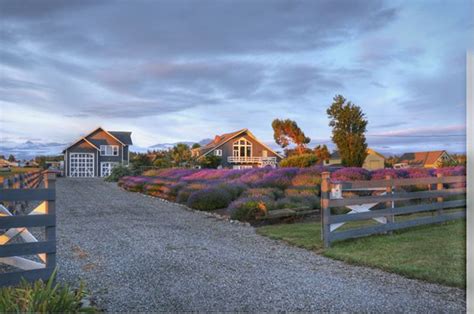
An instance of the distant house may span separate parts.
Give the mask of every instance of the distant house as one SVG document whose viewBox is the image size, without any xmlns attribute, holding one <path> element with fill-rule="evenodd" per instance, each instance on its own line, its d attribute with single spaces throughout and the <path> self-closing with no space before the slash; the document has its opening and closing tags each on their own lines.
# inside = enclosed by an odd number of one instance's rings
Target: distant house
<svg viewBox="0 0 474 314">
<path fill-rule="evenodd" d="M 4 159 L 0 159 L 0 168 L 9 168 L 11 167 L 11 163 L 8 160 Z"/>
<path fill-rule="evenodd" d="M 385 166 L 385 157 L 381 154 L 372 149 L 368 148 L 367 151 L 367 156 L 362 166 L 364 169 L 371 170 L 383 169 Z M 334 151 L 330 156 L 329 160 L 324 162 L 324 165 L 328 166 L 331 165 L 336 166 L 340 166 L 342 163 L 341 157 L 338 151 Z"/>
<path fill-rule="evenodd" d="M 217 156 L 221 158 L 221 167 L 230 167 L 236 169 L 252 168 L 269 166 L 276 167 L 278 163 L 283 157 L 266 145 L 260 141 L 247 129 L 242 130 L 215 136 L 214 140 L 205 146 L 198 148 L 192 149 L 192 155 L 198 159 L 211 155 Z"/>
<path fill-rule="evenodd" d="M 416 152 L 406 153 L 401 156 L 398 163 L 394 165 L 394 167 L 401 168 L 413 167 L 426 168 L 437 168 L 441 166 L 445 162 L 453 162 L 455 161 L 444 149 L 439 151 L 434 151 Z"/>
<path fill-rule="evenodd" d="M 112 168 L 117 165 L 129 165 L 129 145 L 132 145 L 131 132 L 107 131 L 99 127 L 86 136 L 82 137 L 68 147 L 63 151 L 65 164 L 65 175 L 69 177 L 89 177 L 108 176 L 111 172 Z"/>
</svg>

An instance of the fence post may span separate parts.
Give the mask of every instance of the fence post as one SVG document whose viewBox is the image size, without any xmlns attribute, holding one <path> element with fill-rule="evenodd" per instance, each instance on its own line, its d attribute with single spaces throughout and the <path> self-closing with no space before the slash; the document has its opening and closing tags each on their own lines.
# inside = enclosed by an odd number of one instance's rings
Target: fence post
<svg viewBox="0 0 474 314">
<path fill-rule="evenodd" d="M 443 175 L 442 173 L 437 173 L 438 183 L 436 189 L 439 191 L 444 189 L 442 181 Z M 443 208 L 441 208 L 437 210 L 437 215 L 442 215 L 443 213 Z M 442 197 L 438 197 L 436 201 L 442 203 L 444 200 L 444 198 Z"/>
<path fill-rule="evenodd" d="M 392 195 L 393 193 L 393 187 L 392 176 L 390 175 L 386 175 L 385 178 L 386 182 L 387 180 L 386 189 L 386 195 Z M 390 216 L 386 216 L 387 224 L 389 224 L 394 223 L 395 219 L 395 216 L 393 215 L 388 215 Z M 387 202 L 386 203 L 386 208 L 394 208 L 394 201 L 389 201 Z M 393 234 L 392 230 L 387 233 L 389 234 Z"/>
<path fill-rule="evenodd" d="M 45 172 L 44 176 L 44 180 L 45 188 L 56 190 L 56 177 L 55 173 L 49 172 Z M 50 226 L 46 227 L 45 234 L 46 241 L 56 241 L 56 217 L 54 226 Z M 56 252 L 52 253 L 46 253 L 46 268 L 54 269 L 56 266 Z M 48 200 L 46 203 L 46 214 L 55 215 L 55 200 Z"/>
<path fill-rule="evenodd" d="M 329 222 L 330 214 L 329 202 L 330 192 L 330 172 L 324 172 L 320 175 L 322 176 L 321 187 L 321 236 L 323 243 L 324 248 L 330 247 L 330 226 Z"/>
</svg>

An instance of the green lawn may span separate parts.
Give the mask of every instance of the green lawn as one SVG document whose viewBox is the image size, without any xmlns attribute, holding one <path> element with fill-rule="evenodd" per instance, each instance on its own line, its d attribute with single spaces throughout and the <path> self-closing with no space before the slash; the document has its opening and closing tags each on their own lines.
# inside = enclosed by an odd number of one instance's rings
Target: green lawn
<svg viewBox="0 0 474 314">
<path fill-rule="evenodd" d="M 395 232 L 391 235 L 381 235 L 343 241 L 333 243 L 331 248 L 324 250 L 322 247 L 320 223 L 303 223 L 272 225 L 258 228 L 257 232 L 270 238 L 282 240 L 294 245 L 318 252 L 325 256 L 354 264 L 378 268 L 410 277 L 457 287 L 465 288 L 466 272 L 466 243 L 465 220 L 458 220 L 440 225 L 432 225 L 417 227 Z"/>
</svg>

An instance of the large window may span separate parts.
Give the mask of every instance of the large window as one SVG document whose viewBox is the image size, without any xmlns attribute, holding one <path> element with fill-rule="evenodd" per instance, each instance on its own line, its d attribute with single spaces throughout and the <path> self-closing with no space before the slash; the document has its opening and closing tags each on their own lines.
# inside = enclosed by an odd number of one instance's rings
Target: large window
<svg viewBox="0 0 474 314">
<path fill-rule="evenodd" d="M 233 156 L 236 157 L 251 157 L 252 155 L 252 143 L 245 139 L 246 138 L 242 138 L 237 141 L 233 143 Z"/>
<path fill-rule="evenodd" d="M 118 156 L 119 154 L 119 146 L 117 145 L 100 145 L 100 155 L 103 156 Z"/>
<path fill-rule="evenodd" d="M 214 155 L 217 156 L 222 156 L 222 150 L 221 149 L 217 149 L 214 151 Z"/>
</svg>

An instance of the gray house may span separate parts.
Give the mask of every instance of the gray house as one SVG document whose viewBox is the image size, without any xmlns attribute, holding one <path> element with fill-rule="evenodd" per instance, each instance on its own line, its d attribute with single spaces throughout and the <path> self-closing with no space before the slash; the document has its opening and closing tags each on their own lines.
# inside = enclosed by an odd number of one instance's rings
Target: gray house
<svg viewBox="0 0 474 314">
<path fill-rule="evenodd" d="M 131 132 L 107 131 L 99 127 L 86 136 L 82 137 L 63 151 L 64 157 L 65 176 L 72 177 L 104 177 L 109 175 L 113 167 L 120 164 L 125 165 L 129 165 L 129 145 L 132 145 Z"/>
<path fill-rule="evenodd" d="M 209 155 L 219 156 L 221 159 L 221 166 L 225 168 L 231 168 L 238 169 L 262 167 L 269 166 L 276 167 L 278 163 L 283 157 L 282 156 L 260 141 L 247 129 L 243 129 L 238 131 L 215 136 L 214 140 L 205 146 L 191 150 L 193 157 L 202 158 Z"/>
</svg>

